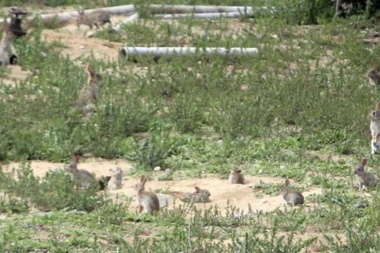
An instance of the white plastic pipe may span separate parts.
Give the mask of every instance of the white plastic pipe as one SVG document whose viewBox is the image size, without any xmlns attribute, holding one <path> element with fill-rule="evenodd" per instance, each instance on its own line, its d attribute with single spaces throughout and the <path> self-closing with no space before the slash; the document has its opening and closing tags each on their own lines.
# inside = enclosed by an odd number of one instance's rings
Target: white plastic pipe
<svg viewBox="0 0 380 253">
<path fill-rule="evenodd" d="M 55 19 L 60 23 L 63 23 L 68 21 L 73 18 L 78 17 L 78 11 L 70 11 L 66 12 L 54 13 L 45 14 L 41 14 L 40 17 L 42 21 L 47 21 Z M 89 14 L 90 13 L 95 12 L 93 11 L 103 10 L 107 12 L 111 15 L 120 15 L 125 14 L 136 11 L 134 5 L 124 5 L 120 6 L 116 6 L 103 8 L 85 10 L 85 13 Z M 27 20 L 31 21 L 36 17 L 34 16 L 27 19 Z"/>
<path fill-rule="evenodd" d="M 175 14 L 159 14 L 155 15 L 156 18 L 167 19 L 171 19 L 190 18 L 192 17 L 197 18 L 203 18 L 207 19 L 218 18 L 237 18 L 245 15 L 249 15 L 253 13 L 251 12 L 244 13 L 242 12 L 227 12 L 221 13 L 215 12 L 217 13 L 195 13 Z"/>
<path fill-rule="evenodd" d="M 123 21 L 118 23 L 113 26 L 113 30 L 118 31 L 121 29 L 122 25 L 129 23 L 131 23 L 137 21 L 139 17 L 138 13 L 135 13 L 130 16 L 126 18 L 127 19 Z"/>
<path fill-rule="evenodd" d="M 198 13 L 204 13 L 225 12 L 251 12 L 253 11 L 252 7 L 246 6 L 219 6 L 197 5 L 169 5 L 151 4 L 153 5 L 149 5 L 149 7 L 153 12 L 154 13 L 168 13 L 166 14 L 175 13 L 189 13 L 193 12 Z"/>
<path fill-rule="evenodd" d="M 186 47 L 122 47 L 120 51 L 121 55 L 126 57 L 140 55 L 166 56 L 175 55 L 190 55 L 195 53 L 200 52 L 204 54 L 235 55 L 249 55 L 258 53 L 258 48 L 229 48 L 231 49 L 223 48 L 210 47 L 206 48 Z"/>
</svg>

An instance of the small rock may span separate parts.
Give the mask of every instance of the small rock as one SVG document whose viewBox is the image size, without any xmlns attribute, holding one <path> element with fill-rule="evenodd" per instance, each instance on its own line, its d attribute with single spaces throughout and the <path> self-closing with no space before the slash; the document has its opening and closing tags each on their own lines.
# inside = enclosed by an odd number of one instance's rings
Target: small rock
<svg viewBox="0 0 380 253">
<path fill-rule="evenodd" d="M 154 171 L 161 171 L 161 167 L 160 166 L 156 166 L 155 168 L 154 166 Z"/>
<path fill-rule="evenodd" d="M 96 32 L 90 31 L 86 33 L 86 37 L 90 38 L 94 37 L 95 33 Z"/>
</svg>

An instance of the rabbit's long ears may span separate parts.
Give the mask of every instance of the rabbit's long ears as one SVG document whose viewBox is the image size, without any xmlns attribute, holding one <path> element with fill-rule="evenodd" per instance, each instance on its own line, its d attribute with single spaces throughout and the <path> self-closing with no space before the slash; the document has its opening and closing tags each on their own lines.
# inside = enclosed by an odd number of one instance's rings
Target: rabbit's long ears
<svg viewBox="0 0 380 253">
<path fill-rule="evenodd" d="M 200 193 L 201 191 L 201 189 L 197 186 L 194 187 L 196 191 L 195 193 Z"/>
<path fill-rule="evenodd" d="M 141 175 L 140 182 L 140 183 L 144 186 L 147 181 L 147 177 L 144 175 L 142 177 Z"/>
<path fill-rule="evenodd" d="M 364 158 L 361 163 L 360 166 L 365 167 L 367 165 L 368 161 L 368 159 Z"/>
<path fill-rule="evenodd" d="M 375 105 L 375 110 L 380 110 L 380 102 L 377 102 Z"/>
<path fill-rule="evenodd" d="M 285 185 L 283 186 L 287 187 L 290 183 L 290 180 L 288 179 L 285 180 Z"/>
<path fill-rule="evenodd" d="M 78 154 L 73 154 L 72 157 L 72 162 L 75 163 L 79 163 L 80 157 Z"/>
</svg>

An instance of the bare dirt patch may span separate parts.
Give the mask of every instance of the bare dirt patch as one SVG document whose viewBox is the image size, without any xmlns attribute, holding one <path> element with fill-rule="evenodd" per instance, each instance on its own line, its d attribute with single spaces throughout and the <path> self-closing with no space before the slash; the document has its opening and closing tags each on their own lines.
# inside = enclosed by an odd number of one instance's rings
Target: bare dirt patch
<svg viewBox="0 0 380 253">
<path fill-rule="evenodd" d="M 256 197 L 252 187 L 260 182 L 269 183 L 282 183 L 283 179 L 278 178 L 247 176 L 245 185 L 230 184 L 226 179 L 221 179 L 216 175 L 208 175 L 207 178 L 190 178 L 182 180 L 159 181 L 155 179 L 162 172 L 157 172 L 151 176 L 146 185 L 147 190 L 157 191 L 158 190 L 164 190 L 188 192 L 194 192 L 194 187 L 197 186 L 209 190 L 211 194 L 210 202 L 202 204 L 196 204 L 198 209 L 207 209 L 216 205 L 223 215 L 227 210 L 228 206 L 232 206 L 237 207 L 242 213 L 248 213 L 250 207 L 255 211 L 270 212 L 279 208 L 284 210 L 285 202 L 281 195 L 273 196 L 265 195 L 262 197 Z M 107 160 L 96 158 L 91 158 L 83 161 L 78 165 L 78 169 L 84 169 L 96 175 L 97 177 L 111 175 L 110 168 L 117 166 L 121 168 L 125 175 L 128 170 L 133 169 L 133 165 L 123 160 Z M 134 186 L 140 179 L 124 176 L 121 189 L 109 192 L 110 197 L 118 201 L 124 202 L 131 198 L 135 198 Z M 36 176 L 42 177 L 50 170 L 64 169 L 65 164 L 61 163 L 52 163 L 45 161 L 31 161 L 30 166 Z M 167 205 L 170 210 L 184 204 L 178 200 L 174 201 L 165 194 L 159 194 L 162 200 L 162 206 Z M 11 163 L 3 166 L 4 172 L 9 172 L 20 167 L 19 163 Z M 310 194 L 321 194 L 321 189 L 312 189 L 304 192 L 306 200 Z M 135 208 L 135 204 L 131 204 L 131 210 Z"/>
</svg>

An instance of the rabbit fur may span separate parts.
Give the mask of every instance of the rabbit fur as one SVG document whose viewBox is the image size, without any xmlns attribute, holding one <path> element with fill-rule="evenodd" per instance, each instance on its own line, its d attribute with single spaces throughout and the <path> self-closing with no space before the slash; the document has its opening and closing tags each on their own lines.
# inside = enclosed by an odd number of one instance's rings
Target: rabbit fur
<svg viewBox="0 0 380 253">
<path fill-rule="evenodd" d="M 140 178 L 140 182 L 138 182 L 135 186 L 135 190 L 137 194 L 138 210 L 138 212 L 150 213 L 151 214 L 156 211 L 159 211 L 160 206 L 159 205 L 159 200 L 157 196 L 154 192 L 151 192 L 145 191 L 145 183 L 147 182 L 147 178 L 145 175 Z"/>
<path fill-rule="evenodd" d="M 368 159 L 363 159 L 359 166 L 354 170 L 354 174 L 356 175 L 358 188 L 360 191 L 367 190 L 365 189 L 376 187 L 378 183 L 378 178 L 373 175 L 372 173 L 368 172 L 365 171 L 365 166 L 367 165 L 368 161 Z"/>
<path fill-rule="evenodd" d="M 229 178 L 229 182 L 232 184 L 244 184 L 244 175 L 242 174 L 240 169 L 235 169 L 230 173 Z"/>
<path fill-rule="evenodd" d="M 13 47 L 11 42 L 13 37 L 13 36 L 9 28 L 9 25 L 5 22 L 4 21 L 3 28 L 3 33 L 2 38 L 0 42 L 0 66 L 4 66 L 15 63 L 17 59 L 17 54 L 14 47 Z"/>
<path fill-rule="evenodd" d="M 377 63 L 373 62 L 372 62 L 368 71 L 367 72 L 367 76 L 370 84 L 373 85 L 376 89 L 379 84 L 380 78 L 380 74 L 377 69 Z"/>
<path fill-rule="evenodd" d="M 110 172 L 114 172 L 113 173 L 108 183 L 108 190 L 114 190 L 121 189 L 122 183 L 122 171 L 120 167 L 110 168 Z"/>
<path fill-rule="evenodd" d="M 85 72 L 87 73 L 88 77 L 86 85 L 82 88 L 79 94 L 79 96 L 77 100 L 77 106 L 81 111 L 83 115 L 85 118 L 89 118 L 90 116 L 95 110 L 99 95 L 99 83 L 101 82 L 102 78 L 99 74 L 94 71 L 94 69 L 93 65 L 89 64 L 87 64 L 85 68 Z"/>
<path fill-rule="evenodd" d="M 288 203 L 286 204 L 294 206 L 297 205 L 303 205 L 304 203 L 304 196 L 299 192 L 292 192 L 288 190 L 290 182 L 288 178 L 287 180 L 286 178 L 284 186 L 281 190 L 281 192 L 280 192 L 283 197 L 283 199 Z"/>
<path fill-rule="evenodd" d="M 368 117 L 370 121 L 371 140 L 371 155 L 375 154 L 377 152 L 378 148 L 377 141 L 378 143 L 378 136 L 380 133 L 380 102 L 379 102 L 375 104 L 375 109 L 370 111 Z"/>
<path fill-rule="evenodd" d="M 79 15 L 76 21 L 77 26 L 79 29 L 80 25 L 86 25 L 90 27 L 91 30 L 94 26 L 98 29 L 102 26 L 107 23 L 111 23 L 110 18 L 110 14 L 103 10 L 97 10 L 90 13 L 86 13 L 83 9 L 79 10 L 78 11 L 78 15 Z"/>
<path fill-rule="evenodd" d="M 94 175 L 87 171 L 88 170 L 80 169 L 80 171 L 77 167 L 78 162 L 79 164 L 79 155 L 73 155 L 72 159 L 72 163 L 67 167 L 66 166 L 66 170 L 72 173 L 74 180 L 78 181 L 81 187 L 87 189 L 96 182 Z"/>
<path fill-rule="evenodd" d="M 175 196 L 177 198 L 186 203 L 203 203 L 210 202 L 210 201 L 209 197 L 211 196 L 210 192 L 208 190 L 199 188 L 198 186 L 195 186 L 195 190 L 197 190 L 193 193 L 186 193 L 175 191 L 171 192 L 171 195 Z"/>
</svg>

